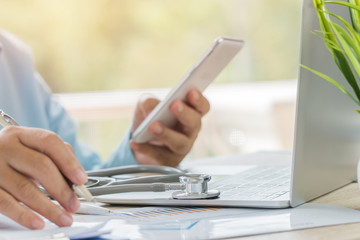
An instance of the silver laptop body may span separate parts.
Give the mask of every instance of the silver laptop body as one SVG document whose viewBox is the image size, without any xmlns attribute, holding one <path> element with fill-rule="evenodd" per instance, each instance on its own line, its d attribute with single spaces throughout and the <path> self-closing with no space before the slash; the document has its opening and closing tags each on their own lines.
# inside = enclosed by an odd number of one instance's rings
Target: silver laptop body
<svg viewBox="0 0 360 240">
<path fill-rule="evenodd" d="M 333 85 L 300 67 L 299 73 L 296 124 L 292 171 L 291 206 L 295 206 L 325 194 L 356 180 L 356 169 L 360 154 L 359 120 L 360 116 L 356 111 L 357 107 L 350 99 Z M 320 28 L 312 0 L 303 0 L 301 46 L 300 55 L 302 64 L 327 74 L 342 83 L 343 87 L 348 85 L 335 64 L 322 39 L 312 33 Z M 332 9 L 329 5 L 329 10 L 349 19 L 349 10 L 345 7 L 334 6 Z"/>
<path fill-rule="evenodd" d="M 208 200 L 173 200 L 170 193 L 124 193 L 99 197 L 99 201 L 115 204 L 197 206 L 257 207 L 262 208 L 279 208 L 294 207 L 330 192 L 356 180 L 356 168 L 360 153 L 360 116 L 356 112 L 357 106 L 344 94 L 331 84 L 302 68 L 299 68 L 296 120 L 294 146 L 292 156 L 292 166 L 283 168 L 267 166 L 251 167 L 237 174 L 212 183 L 209 188 L 218 188 L 221 192 L 220 198 Z M 346 85 L 345 81 L 333 62 L 332 57 L 324 45 L 323 40 L 312 33 L 316 30 L 321 30 L 312 0 L 303 0 L 301 35 L 300 63 L 331 76 Z M 349 12 L 345 7 L 336 7 L 334 11 L 348 19 Z M 268 190 L 273 189 L 278 190 L 277 193 L 261 193 L 260 188 Z M 261 176 L 260 184 L 251 174 Z M 274 178 L 279 181 L 272 182 Z M 260 192 L 260 196 L 255 195 Z"/>
</svg>

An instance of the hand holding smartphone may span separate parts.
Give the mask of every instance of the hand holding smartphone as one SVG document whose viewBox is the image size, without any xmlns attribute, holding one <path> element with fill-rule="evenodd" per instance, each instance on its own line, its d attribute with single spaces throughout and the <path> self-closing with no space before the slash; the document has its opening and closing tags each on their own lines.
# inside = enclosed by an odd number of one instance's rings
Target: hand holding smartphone
<svg viewBox="0 0 360 240">
<path fill-rule="evenodd" d="M 212 82 L 243 47 L 244 43 L 242 40 L 224 37 L 218 37 L 215 41 L 196 64 L 193 67 L 183 78 L 153 110 L 135 130 L 132 135 L 132 139 L 134 142 L 141 143 L 147 142 L 153 139 L 153 137 L 148 131 L 150 124 L 155 121 L 159 121 L 166 126 L 172 128 L 176 123 L 176 117 L 171 113 L 169 108 L 171 103 L 176 99 L 184 101 L 188 91 L 194 88 L 200 91 L 204 91 L 207 86 Z"/>
</svg>

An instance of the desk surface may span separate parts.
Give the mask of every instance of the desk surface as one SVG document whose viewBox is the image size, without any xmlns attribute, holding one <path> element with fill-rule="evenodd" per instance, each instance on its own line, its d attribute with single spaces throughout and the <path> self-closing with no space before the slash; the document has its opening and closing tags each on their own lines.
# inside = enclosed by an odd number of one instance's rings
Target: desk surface
<svg viewBox="0 0 360 240">
<path fill-rule="evenodd" d="M 286 232 L 268 234 L 245 237 L 234 238 L 236 239 L 263 240 L 263 239 L 270 240 L 274 239 L 279 240 L 297 239 L 301 240 L 305 239 L 309 240 L 316 239 L 322 239 L 326 240 L 333 239 L 360 239 L 360 223 L 353 224 L 348 224 L 333 226 L 301 230 Z M 353 183 L 346 186 L 321 197 L 312 202 L 319 203 L 324 203 L 333 204 L 350 208 L 360 210 L 360 192 L 357 183 Z"/>
<path fill-rule="evenodd" d="M 356 223 L 352 224 L 346 224 L 333 226 L 323 227 L 308 229 L 285 232 L 266 234 L 244 237 L 231 238 L 231 239 L 252 240 L 286 240 L 290 239 L 295 240 L 304 240 L 302 239 L 311 240 L 315 239 L 317 240 L 322 239 L 326 240 L 351 239 L 360 239 L 360 223 Z M 360 191 L 357 183 L 352 183 L 341 188 L 323 196 L 311 202 L 317 203 L 321 203 L 332 204 L 349 208 L 360 210 Z M 110 208 L 115 209 L 123 208 L 125 207 L 113 206 L 107 206 Z"/>
<path fill-rule="evenodd" d="M 360 223 L 353 224 L 347 224 L 325 227 L 316 228 L 292 231 L 258 235 L 253 236 L 232 238 L 232 239 L 251 240 L 286 240 L 290 239 L 299 240 L 307 239 L 305 240 L 322 239 L 326 240 L 350 239 L 360 239 Z M 360 210 L 360 191 L 357 183 L 352 183 L 325 195 L 313 201 L 315 203 L 321 203 L 332 204 L 349 208 Z M 236 163 L 243 165 L 249 164 L 253 165 L 262 164 L 272 164 L 270 165 L 278 164 L 282 165 L 285 164 L 289 164 L 291 160 L 291 153 L 278 153 L 270 155 L 267 153 L 258 153 L 251 155 L 245 155 L 247 156 Z M 210 165 L 221 162 L 223 164 L 233 164 L 234 158 L 224 157 L 217 157 L 209 161 L 209 158 L 205 161 L 197 161 L 195 164 L 191 162 L 191 166 L 206 166 L 205 162 Z M 235 155 L 237 159 L 242 158 L 243 155 Z M 113 206 L 109 208 L 120 208 Z"/>
</svg>

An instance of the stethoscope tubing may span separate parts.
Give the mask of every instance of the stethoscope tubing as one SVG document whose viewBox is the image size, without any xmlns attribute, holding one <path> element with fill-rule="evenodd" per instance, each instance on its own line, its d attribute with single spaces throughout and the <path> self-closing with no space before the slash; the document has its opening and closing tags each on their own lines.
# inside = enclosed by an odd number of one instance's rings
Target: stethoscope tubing
<svg viewBox="0 0 360 240">
<path fill-rule="evenodd" d="M 182 174 L 186 173 L 183 170 L 171 167 L 166 166 L 148 165 L 130 165 L 128 166 L 116 167 L 104 169 L 97 170 L 87 171 L 88 176 L 93 176 L 106 177 L 110 176 L 126 174 L 141 173 L 148 173 L 169 174 Z"/>
<path fill-rule="evenodd" d="M 102 183 L 103 177 L 89 177 L 89 181 L 90 180 L 98 181 L 99 182 L 92 185 L 86 187 L 94 196 L 104 194 L 118 193 L 127 192 L 132 192 L 151 191 L 160 192 L 169 190 L 170 186 L 174 186 L 176 185 L 183 186 L 179 182 L 179 176 L 187 176 L 187 174 L 172 174 L 170 175 L 152 176 L 133 178 L 135 179 L 121 180 L 117 180 L 113 179 L 111 182 L 111 178 L 105 178 L 105 181 L 110 181 L 104 184 Z M 182 190 L 184 187 L 178 187 L 170 190 Z"/>
<path fill-rule="evenodd" d="M 147 176 L 139 177 L 131 179 L 121 180 L 117 180 L 111 183 L 110 185 L 121 185 L 126 184 L 145 183 L 155 183 L 159 182 L 164 183 L 168 183 L 179 182 L 179 177 L 181 176 L 185 176 L 188 174 L 183 174 L 185 173 L 181 174 L 175 174 L 165 175 Z"/>
<path fill-rule="evenodd" d="M 93 196 L 99 195 L 129 192 L 161 192 L 171 190 L 183 190 L 184 186 L 179 183 L 179 177 L 187 174 L 179 169 L 165 166 L 143 165 L 131 165 L 133 166 L 117 167 L 92 171 L 87 171 L 90 183 L 86 186 Z M 165 175 L 145 176 L 128 179 L 118 179 L 112 176 L 128 174 L 132 174 L 135 173 L 159 173 Z"/>
<path fill-rule="evenodd" d="M 93 196 L 103 195 L 108 194 L 122 193 L 129 192 L 162 192 L 172 190 L 184 190 L 184 186 L 185 185 L 173 183 L 175 184 L 157 183 L 150 183 L 146 184 L 137 184 L 115 185 L 97 187 L 93 187 L 89 188 L 88 189 Z"/>
<path fill-rule="evenodd" d="M 132 192 L 161 192 L 175 190 L 180 190 L 172 193 L 173 199 L 201 199 L 219 197 L 220 192 L 216 190 L 212 190 L 208 191 L 207 182 L 212 178 L 208 175 L 200 174 L 193 174 L 187 173 L 179 169 L 165 166 L 143 165 L 134 165 L 136 166 L 117 167 L 109 169 L 105 169 L 92 171 L 88 171 L 89 180 L 86 186 L 92 195 L 96 196 L 101 195 Z M 139 177 L 128 179 L 119 179 L 116 175 L 133 174 L 135 173 L 155 173 L 166 174 L 164 175 L 155 175 Z"/>
</svg>

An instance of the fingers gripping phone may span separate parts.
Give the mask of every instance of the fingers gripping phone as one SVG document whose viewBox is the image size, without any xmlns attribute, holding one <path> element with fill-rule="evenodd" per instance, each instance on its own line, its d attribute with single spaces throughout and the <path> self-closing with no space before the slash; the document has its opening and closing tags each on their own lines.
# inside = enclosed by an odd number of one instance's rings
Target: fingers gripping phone
<svg viewBox="0 0 360 240">
<path fill-rule="evenodd" d="M 176 99 L 184 101 L 188 91 L 194 88 L 202 92 L 214 80 L 233 58 L 242 48 L 245 43 L 241 40 L 225 37 L 218 37 L 215 41 L 200 59 L 182 79 L 156 107 L 152 111 L 137 128 L 132 135 L 132 139 L 134 142 L 141 143 L 147 142 L 154 139 L 148 130 L 151 123 L 155 121 L 159 121 L 166 126 L 172 128 L 176 123 L 176 119 L 169 109 L 171 103 Z"/>
</svg>

